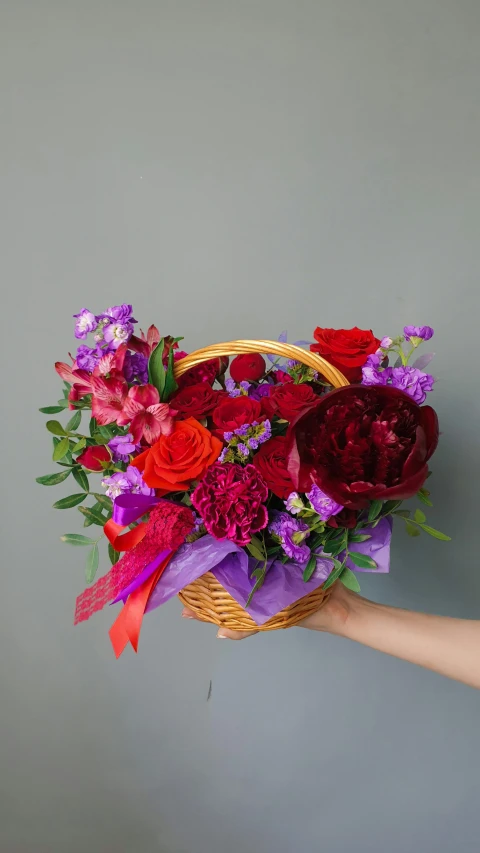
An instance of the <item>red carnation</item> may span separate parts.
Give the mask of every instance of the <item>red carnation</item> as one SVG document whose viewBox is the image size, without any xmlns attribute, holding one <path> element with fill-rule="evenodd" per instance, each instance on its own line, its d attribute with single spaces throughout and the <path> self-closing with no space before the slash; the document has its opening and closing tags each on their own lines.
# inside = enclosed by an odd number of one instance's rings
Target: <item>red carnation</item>
<svg viewBox="0 0 480 853">
<path fill-rule="evenodd" d="M 215 410 L 213 414 L 213 420 L 216 427 L 222 432 L 233 431 L 246 424 L 250 424 L 254 422 L 262 419 L 262 410 L 261 403 L 244 395 L 234 398 L 225 398 Z"/>
<path fill-rule="evenodd" d="M 253 459 L 253 463 L 262 476 L 270 490 L 278 497 L 282 499 L 286 499 L 290 493 L 294 491 L 294 485 L 287 467 L 287 446 L 286 437 L 278 436 L 272 438 L 260 447 L 259 451 L 255 455 Z"/>
<path fill-rule="evenodd" d="M 268 515 L 265 503 L 268 498 L 268 489 L 263 479 L 252 464 L 244 466 L 228 463 L 223 464 L 217 463 L 210 467 L 192 495 L 192 504 L 200 514 L 207 530 L 213 537 L 219 540 L 227 539 L 243 547 L 250 542 L 253 534 L 266 527 L 268 523 Z"/>
<path fill-rule="evenodd" d="M 270 417 L 276 415 L 280 418 L 291 422 L 307 409 L 317 403 L 318 397 L 310 386 L 306 384 L 297 384 L 289 383 L 279 385 L 274 387 L 269 397 L 265 397 L 262 401 L 263 411 Z"/>
<path fill-rule="evenodd" d="M 176 410 L 180 419 L 191 417 L 198 419 L 203 418 L 212 413 L 219 402 L 219 395 L 224 392 L 214 391 L 210 385 L 206 382 L 202 382 L 188 386 L 180 390 L 170 399 L 169 404 L 172 410 Z"/>
<path fill-rule="evenodd" d="M 406 499 L 416 494 L 423 484 L 428 474 L 428 461 L 438 444 L 438 422 L 436 414 L 430 406 L 421 407 L 403 392 L 390 386 L 348 386 L 329 393 L 320 399 L 316 406 L 290 427 L 287 437 L 289 462 L 288 467 L 297 490 L 308 491 L 312 481 L 334 500 L 350 509 L 363 509 L 374 499 Z"/>
<path fill-rule="evenodd" d="M 76 462 L 88 470 L 95 472 L 102 472 L 105 468 L 105 463 L 110 462 L 112 457 L 110 452 L 105 445 L 88 447 L 76 458 Z"/>
<path fill-rule="evenodd" d="M 362 368 L 366 361 L 368 356 L 376 352 L 380 345 L 380 340 L 375 337 L 372 332 L 355 327 L 349 330 L 324 329 L 317 327 L 313 333 L 317 343 L 310 345 L 311 351 L 319 354 L 327 361 L 343 373 L 350 382 L 360 382 L 362 377 Z"/>
<path fill-rule="evenodd" d="M 233 360 L 230 367 L 230 374 L 232 379 L 237 383 L 244 381 L 258 381 L 264 375 L 266 366 L 264 358 L 259 354 L 254 353 L 250 354 L 237 355 Z"/>
</svg>

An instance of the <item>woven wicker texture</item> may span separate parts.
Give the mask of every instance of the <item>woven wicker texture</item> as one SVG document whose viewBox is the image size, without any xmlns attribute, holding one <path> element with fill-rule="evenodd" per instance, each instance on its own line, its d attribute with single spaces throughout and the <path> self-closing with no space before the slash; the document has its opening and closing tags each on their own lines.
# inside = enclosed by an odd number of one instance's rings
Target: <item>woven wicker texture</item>
<svg viewBox="0 0 480 853">
<path fill-rule="evenodd" d="M 183 604 L 192 610 L 200 620 L 235 631 L 250 631 L 254 630 L 267 631 L 294 626 L 316 611 L 328 600 L 329 594 L 320 587 L 278 613 L 262 626 L 258 626 L 250 616 L 218 582 L 212 573 L 208 572 L 187 586 L 180 592 L 179 597 Z M 301 362 L 317 371 L 334 387 L 342 387 L 349 384 L 343 374 L 318 355 L 291 344 L 268 341 L 239 340 L 212 345 L 196 351 L 177 362 L 175 368 L 175 378 L 180 377 L 189 369 L 211 358 L 249 353 L 271 354 Z"/>
</svg>

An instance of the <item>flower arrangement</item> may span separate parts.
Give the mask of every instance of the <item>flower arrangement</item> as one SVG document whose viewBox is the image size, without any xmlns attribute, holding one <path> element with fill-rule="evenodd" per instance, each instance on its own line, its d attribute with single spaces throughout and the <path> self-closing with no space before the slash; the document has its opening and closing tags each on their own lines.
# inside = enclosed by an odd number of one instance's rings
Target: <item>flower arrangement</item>
<svg viewBox="0 0 480 853">
<path fill-rule="evenodd" d="M 51 418 L 46 425 L 53 438 L 53 458 L 61 470 L 36 479 L 43 486 L 57 485 L 72 476 L 79 489 L 53 504 L 59 510 L 76 507 L 83 517 L 84 528 L 100 527 L 99 536 L 67 532 L 61 539 L 67 544 L 87 548 L 86 589 L 76 600 L 75 622 L 82 622 L 109 603 L 125 602 L 109 634 L 117 657 L 129 642 L 136 651 L 143 616 L 210 571 L 259 626 L 315 589 L 327 590 L 337 580 L 358 591 L 358 571 L 388 572 L 392 518 L 401 519 L 411 537 L 425 532 L 438 539 L 450 538 L 428 525 L 423 508 L 404 509 L 401 502 L 414 497 L 425 506 L 432 506 L 425 484 L 439 435 L 436 412 L 424 402 L 434 386 L 434 378 L 423 371 L 434 355 L 416 356 L 419 345 L 433 336 L 431 327 L 405 326 L 402 337 L 377 339 L 371 331 L 315 329 L 313 343 L 297 342 L 298 360 L 247 352 L 230 359 L 222 354 L 180 370 L 187 354 L 179 349 L 180 338 L 162 337 L 154 325 L 137 335 L 131 305 L 123 304 L 96 315 L 84 308 L 75 316 L 75 337 L 81 342 L 71 363 L 56 362 L 55 369 L 64 382 L 63 396 L 56 405 L 40 409 L 45 414 L 72 413 L 66 424 Z M 339 372 L 345 387 L 333 389 L 318 371 L 301 360 L 306 351 L 317 354 Z M 99 541 L 105 534 L 112 568 L 95 582 L 99 561 Z M 91 485 L 91 475 L 100 475 L 98 486 Z M 278 340 L 286 344 L 286 332 Z"/>
</svg>

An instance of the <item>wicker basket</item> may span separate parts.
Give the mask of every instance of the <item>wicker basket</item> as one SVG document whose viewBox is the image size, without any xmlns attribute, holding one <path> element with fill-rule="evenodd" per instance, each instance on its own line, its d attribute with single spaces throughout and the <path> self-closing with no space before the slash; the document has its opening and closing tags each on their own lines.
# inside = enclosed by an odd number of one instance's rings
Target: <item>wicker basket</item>
<svg viewBox="0 0 480 853">
<path fill-rule="evenodd" d="M 199 619 L 231 630 L 248 632 L 254 630 L 267 631 L 294 626 L 319 609 L 328 599 L 329 594 L 320 587 L 278 613 L 262 626 L 258 626 L 251 617 L 218 582 L 212 573 L 208 572 L 184 588 L 179 595 L 180 600 L 196 614 Z M 192 353 L 177 362 L 175 369 L 176 379 L 189 369 L 211 358 L 249 353 L 272 354 L 299 361 L 319 372 L 334 388 L 349 385 L 343 374 L 319 356 L 294 345 L 269 341 L 257 341 L 241 340 L 212 345 Z"/>
</svg>

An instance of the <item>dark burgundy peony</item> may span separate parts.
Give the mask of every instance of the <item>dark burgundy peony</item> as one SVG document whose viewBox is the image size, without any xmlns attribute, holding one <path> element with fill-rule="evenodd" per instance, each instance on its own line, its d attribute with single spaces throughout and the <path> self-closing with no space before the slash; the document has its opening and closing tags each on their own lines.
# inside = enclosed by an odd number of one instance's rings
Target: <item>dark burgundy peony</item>
<svg viewBox="0 0 480 853">
<path fill-rule="evenodd" d="M 363 509 L 372 500 L 406 499 L 416 494 L 425 481 L 428 471 L 427 463 L 438 443 L 438 421 L 435 411 L 429 406 L 421 407 L 402 391 L 389 386 L 348 386 L 325 395 L 313 409 L 302 416 L 288 431 L 288 467 L 297 491 L 308 491 L 312 481 L 334 500 L 350 509 Z"/>
</svg>

